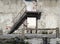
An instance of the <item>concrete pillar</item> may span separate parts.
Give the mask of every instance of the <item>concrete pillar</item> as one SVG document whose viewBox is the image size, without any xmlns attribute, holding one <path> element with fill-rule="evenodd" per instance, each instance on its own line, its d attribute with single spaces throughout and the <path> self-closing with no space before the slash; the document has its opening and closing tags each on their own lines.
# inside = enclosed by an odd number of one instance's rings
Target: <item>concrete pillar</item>
<svg viewBox="0 0 60 44">
<path fill-rule="evenodd" d="M 59 37 L 59 28 L 56 28 L 56 37 Z"/>
<path fill-rule="evenodd" d="M 37 34 L 38 22 L 37 17 L 36 20 L 36 34 Z"/>
</svg>

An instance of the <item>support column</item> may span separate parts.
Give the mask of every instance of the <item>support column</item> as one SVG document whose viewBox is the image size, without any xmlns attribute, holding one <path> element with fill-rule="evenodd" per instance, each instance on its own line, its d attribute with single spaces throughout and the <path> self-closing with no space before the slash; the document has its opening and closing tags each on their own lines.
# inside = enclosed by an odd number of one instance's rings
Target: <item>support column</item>
<svg viewBox="0 0 60 44">
<path fill-rule="evenodd" d="M 41 38 L 43 39 L 43 44 L 48 44 L 48 38 L 46 37 Z"/>
<path fill-rule="evenodd" d="M 56 36 L 58 39 L 59 35 L 59 28 L 56 28 Z"/>
<path fill-rule="evenodd" d="M 36 17 L 36 35 L 37 33 L 38 23 L 38 19 Z"/>
<path fill-rule="evenodd" d="M 24 39 L 24 31 L 25 27 L 23 23 L 22 35 L 22 39 Z"/>
</svg>

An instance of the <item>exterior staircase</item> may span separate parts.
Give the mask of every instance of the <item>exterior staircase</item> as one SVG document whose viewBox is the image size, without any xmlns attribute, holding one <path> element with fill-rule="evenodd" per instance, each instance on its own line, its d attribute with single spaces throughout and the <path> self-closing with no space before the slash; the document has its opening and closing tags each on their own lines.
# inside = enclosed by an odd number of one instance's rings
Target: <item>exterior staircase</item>
<svg viewBox="0 0 60 44">
<path fill-rule="evenodd" d="M 22 23 L 26 20 L 24 19 L 27 19 L 27 17 L 37 17 L 35 18 L 40 19 L 41 13 L 42 12 L 35 11 L 37 12 L 33 11 L 26 11 L 26 6 L 24 6 L 22 10 L 20 11 L 22 12 L 19 12 L 17 17 L 15 17 L 14 24 L 11 29 L 10 32 L 7 33 L 10 34 L 14 32 L 16 30 L 22 25 L 20 24 L 24 24 Z"/>
</svg>

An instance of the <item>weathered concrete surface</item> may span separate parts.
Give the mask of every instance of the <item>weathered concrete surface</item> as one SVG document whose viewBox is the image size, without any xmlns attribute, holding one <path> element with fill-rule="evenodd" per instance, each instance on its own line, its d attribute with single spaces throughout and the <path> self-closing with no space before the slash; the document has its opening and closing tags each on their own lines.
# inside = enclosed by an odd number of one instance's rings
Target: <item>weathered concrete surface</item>
<svg viewBox="0 0 60 44">
<path fill-rule="evenodd" d="M 7 33 L 8 29 L 9 31 L 12 25 L 13 25 L 13 21 L 14 17 L 16 17 L 24 5 L 23 1 L 22 3 L 23 0 L 0 0 L 0 26 L 3 30 L 4 33 Z"/>
<path fill-rule="evenodd" d="M 58 1 L 54 0 L 48 1 L 50 0 L 46 1 L 48 0 L 43 1 L 45 0 L 38 0 L 39 4 L 38 2 L 39 7 L 37 7 L 41 9 L 39 10 L 42 11 L 42 15 L 40 20 L 37 21 L 41 23 L 38 23 L 38 28 L 54 28 L 59 27 L 60 29 L 59 25 L 60 27 L 59 23 L 60 21 L 59 20 L 59 16 L 60 12 L 59 14 L 60 8 L 59 10 L 60 6 L 59 3 L 60 5 L 60 0 L 56 0 Z"/>
<path fill-rule="evenodd" d="M 60 19 L 59 19 L 60 18 L 60 12 L 59 11 L 60 11 L 60 5 L 59 4 L 60 4 L 60 0 L 56 1 L 55 0 L 49 1 L 49 0 L 38 0 L 38 9 L 39 9 L 39 11 L 41 11 L 42 12 L 42 15 L 40 20 L 38 20 L 38 28 L 56 28 L 56 27 L 59 27 L 60 28 L 60 23 L 59 22 L 60 22 Z M 13 22 L 12 22 L 14 17 L 16 17 L 16 16 L 20 11 L 24 4 L 22 3 L 22 0 L 0 0 L 0 27 L 2 27 L 4 33 L 6 33 L 8 31 L 8 28 L 10 30 L 11 26 L 13 25 Z M 23 27 L 22 28 L 23 28 Z M 7 29 L 7 30 L 6 29 Z M 17 31 L 18 31 L 18 30 Z"/>
</svg>

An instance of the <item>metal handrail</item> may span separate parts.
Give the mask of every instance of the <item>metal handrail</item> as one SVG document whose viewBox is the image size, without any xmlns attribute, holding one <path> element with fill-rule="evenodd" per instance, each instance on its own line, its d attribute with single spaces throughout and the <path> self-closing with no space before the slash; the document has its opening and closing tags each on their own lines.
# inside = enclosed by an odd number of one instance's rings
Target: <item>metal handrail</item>
<svg viewBox="0 0 60 44">
<path fill-rule="evenodd" d="M 18 14 L 13 20 L 14 23 L 21 17 L 26 10 L 26 5 L 25 5 Z"/>
</svg>

